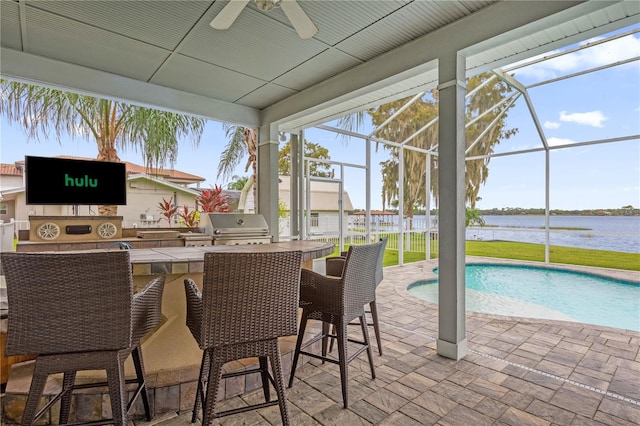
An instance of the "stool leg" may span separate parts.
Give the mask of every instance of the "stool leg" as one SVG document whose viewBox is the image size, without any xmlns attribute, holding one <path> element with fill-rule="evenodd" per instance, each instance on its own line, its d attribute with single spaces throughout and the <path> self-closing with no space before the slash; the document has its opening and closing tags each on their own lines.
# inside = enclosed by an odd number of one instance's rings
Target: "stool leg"
<svg viewBox="0 0 640 426">
<path fill-rule="evenodd" d="M 289 426 L 290 424 L 288 408 L 286 402 L 286 397 L 284 389 L 284 380 L 281 362 L 281 355 L 277 341 L 276 339 L 272 344 L 270 358 L 277 396 L 282 419 L 283 426 Z"/>
<path fill-rule="evenodd" d="M 291 388 L 293 384 L 295 372 L 300 354 L 301 347 L 304 336 L 305 331 L 308 317 L 308 314 L 303 310 L 300 323 L 300 327 L 298 332 L 298 336 L 294 353 L 288 387 Z"/>
<path fill-rule="evenodd" d="M 368 328 L 366 320 L 366 316 L 364 313 L 360 318 L 361 326 L 363 334 L 364 342 L 367 349 L 366 349 L 372 375 L 372 379 L 375 379 L 375 371 L 374 367 L 372 351 L 368 332 Z"/>
<path fill-rule="evenodd" d="M 204 403 L 204 396 L 205 388 L 209 374 L 209 365 L 210 361 L 209 356 L 209 351 L 204 349 L 202 358 L 200 371 L 198 379 L 198 383 L 196 393 L 196 397 L 192 414 L 192 418 L 191 423 L 196 423 L 198 413 Z"/>
<path fill-rule="evenodd" d="M 136 372 L 138 387 L 141 394 L 143 404 L 147 421 L 151 421 L 152 417 L 149 400 L 148 392 L 144 367 L 141 349 L 140 344 L 132 351 L 132 356 L 133 362 Z M 130 404 L 132 404 L 136 401 L 131 401 Z"/>
<path fill-rule="evenodd" d="M 76 375 L 76 371 L 69 371 L 64 373 L 63 379 L 62 390 L 64 393 L 61 399 L 60 407 L 59 420 L 59 424 L 63 425 L 69 422 L 70 409 L 72 400 L 72 393 Z"/>
<path fill-rule="evenodd" d="M 337 333 L 338 337 L 337 337 L 341 382 L 344 408 L 348 408 L 348 379 L 347 334 L 347 322 L 341 317 L 336 325 Z"/>
<path fill-rule="evenodd" d="M 327 346 L 329 338 L 330 328 L 330 324 L 326 322 L 322 321 L 322 335 L 323 335 L 321 344 L 322 350 L 322 356 L 325 357 L 327 356 Z M 331 349 L 329 350 L 332 350 L 333 344 L 333 339 L 331 342 Z M 323 359 L 322 361 L 323 365 L 325 362 Z M 335 327 L 334 325 L 334 329 L 335 331 Z"/>
<path fill-rule="evenodd" d="M 267 357 L 259 357 L 259 361 L 261 373 L 261 376 L 265 401 L 268 402 L 270 401 L 270 390 L 269 379 L 268 364 Z"/>
<path fill-rule="evenodd" d="M 329 352 L 332 352 L 333 350 L 334 344 L 334 340 L 336 339 L 331 339 L 329 348 Z M 332 327 L 332 333 L 335 335 L 337 335 L 337 330 L 335 324 Z M 323 356 L 326 356 L 326 353 L 323 353 Z"/>
<path fill-rule="evenodd" d="M 113 359 L 108 363 L 107 372 L 107 379 L 109 387 L 109 391 L 111 400 L 112 411 L 114 424 L 118 426 L 127 426 L 127 415 L 126 408 L 127 402 L 124 369 L 124 361 L 126 357 L 123 354 L 119 353 L 113 355 Z"/>
<path fill-rule="evenodd" d="M 372 317 L 372 321 L 374 329 L 376 340 L 378 346 L 379 354 L 381 357 L 383 355 L 382 348 L 380 333 L 379 326 L 377 309 L 376 302 L 374 301 L 370 303 L 371 313 Z"/>
<path fill-rule="evenodd" d="M 36 364 L 26 404 L 21 423 L 22 426 L 30 426 L 34 423 L 38 406 L 40 402 L 48 376 L 45 372 L 38 371 L 38 362 L 36 359 Z"/>
<path fill-rule="evenodd" d="M 223 363 L 214 361 L 213 357 L 212 355 L 209 370 L 209 377 L 208 379 L 206 395 L 203 407 L 203 414 L 202 425 L 207 426 L 211 425 L 216 417 L 215 414 L 215 408 L 220 381 L 222 380 L 222 371 Z"/>
</svg>

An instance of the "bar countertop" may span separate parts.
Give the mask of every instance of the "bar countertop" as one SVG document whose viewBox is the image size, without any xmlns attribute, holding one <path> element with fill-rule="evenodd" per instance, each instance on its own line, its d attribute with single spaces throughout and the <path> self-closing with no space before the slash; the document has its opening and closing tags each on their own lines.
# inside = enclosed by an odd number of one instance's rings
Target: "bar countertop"
<svg viewBox="0 0 640 426">
<path fill-rule="evenodd" d="M 134 275 L 178 274 L 193 273 L 203 273 L 204 253 L 217 251 L 232 252 L 264 252 L 298 250 L 303 251 L 303 262 L 310 262 L 314 259 L 333 254 L 334 244 L 329 242 L 305 240 L 296 240 L 266 244 L 222 245 L 187 247 L 175 247 L 140 249 L 130 250 L 130 257 Z"/>
</svg>

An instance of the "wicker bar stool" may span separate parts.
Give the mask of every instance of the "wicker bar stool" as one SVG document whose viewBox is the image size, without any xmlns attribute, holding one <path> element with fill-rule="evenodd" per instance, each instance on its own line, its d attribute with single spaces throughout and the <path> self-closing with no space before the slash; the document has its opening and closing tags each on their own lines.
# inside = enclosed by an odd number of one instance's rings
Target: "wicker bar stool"
<svg viewBox="0 0 640 426">
<path fill-rule="evenodd" d="M 128 411 L 137 397 L 141 395 L 147 419 L 151 420 L 152 414 L 149 404 L 140 339 L 162 321 L 161 306 L 164 277 L 155 278 L 139 293 L 133 296 L 133 283 L 128 251 L 113 252 L 67 253 L 2 253 L 2 270 L 6 279 L 9 308 L 7 354 L 37 353 L 33 376 L 21 425 L 33 425 L 57 400 L 61 399 L 59 424 L 68 424 L 73 390 L 108 385 L 111 399 L 113 418 L 90 423 L 127 425 Z M 37 413 L 48 375 L 63 373 L 62 391 Z M 76 372 L 85 370 L 106 370 L 108 382 L 74 385 Z M 124 362 L 131 353 L 137 374 L 135 379 L 124 380 Z M 127 401 L 126 383 L 136 383 L 137 388 L 131 400 Z"/>
<path fill-rule="evenodd" d="M 202 425 L 211 425 L 216 418 L 274 405 L 279 405 L 283 425 L 290 424 L 284 389 L 284 383 L 278 337 L 296 334 L 302 252 L 296 251 L 261 253 L 205 253 L 203 287 L 202 293 L 190 278 L 184 282 L 187 301 L 187 325 L 203 352 L 202 362 L 191 422 L 196 421 L 201 405 L 203 409 Z M 215 413 L 215 407 L 220 381 L 224 378 L 255 373 L 261 372 L 265 403 Z M 238 372 L 222 373 L 223 364 L 248 357 L 259 357 L 259 367 Z M 274 386 L 278 399 L 271 402 L 269 383 Z M 268 371 L 267 359 L 270 360 L 272 375 Z"/>
<path fill-rule="evenodd" d="M 365 351 L 367 352 L 372 378 L 375 379 L 375 371 L 364 309 L 364 305 L 372 300 L 371 293 L 376 291 L 374 285 L 377 261 L 383 241 L 374 244 L 351 246 L 345 258 L 343 270 L 340 277 L 322 275 L 309 270 L 302 270 L 300 296 L 300 306 L 302 310 L 301 322 L 292 364 L 289 387 L 293 385 L 296 368 L 300 354 L 334 363 L 339 364 L 344 407 L 348 409 L 348 363 Z M 322 334 L 302 344 L 308 319 L 323 321 Z M 347 338 L 347 325 L 357 317 L 360 321 L 363 337 L 363 341 Z M 327 338 L 337 339 L 338 349 L 338 360 L 326 356 L 326 344 Z M 322 354 L 320 355 L 306 351 L 305 349 L 322 338 Z M 347 349 L 348 342 L 361 345 L 353 354 L 349 355 Z M 330 324 L 335 327 L 336 334 L 328 334 Z"/>
<path fill-rule="evenodd" d="M 384 254 L 388 239 L 387 237 L 379 239 L 382 244 L 379 250 L 376 266 L 374 282 L 372 283 L 374 291 L 369 294 L 368 310 L 365 309 L 365 314 L 371 314 L 371 322 L 367 325 L 373 327 L 380 357 L 383 355 L 377 308 L 376 301 L 376 295 L 375 290 L 384 279 L 383 270 L 383 266 Z M 340 256 L 326 258 L 326 274 L 330 276 L 341 276 L 344 266 L 347 252 L 342 252 Z M 331 340 L 329 351 L 333 350 L 334 340 Z M 361 325 L 356 321 L 348 323 L 350 325 Z M 335 334 L 335 325 L 334 332 Z"/>
</svg>

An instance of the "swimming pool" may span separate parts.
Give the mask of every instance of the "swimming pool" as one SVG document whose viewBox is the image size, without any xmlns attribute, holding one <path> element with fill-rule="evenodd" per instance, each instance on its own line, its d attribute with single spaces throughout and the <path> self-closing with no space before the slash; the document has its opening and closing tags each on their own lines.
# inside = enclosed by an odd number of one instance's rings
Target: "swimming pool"
<svg viewBox="0 0 640 426">
<path fill-rule="evenodd" d="M 465 270 L 466 292 L 466 310 L 492 314 L 572 321 L 640 331 L 640 284 L 591 274 L 542 267 L 487 264 L 469 264 Z M 438 280 L 426 280 L 411 284 L 408 288 L 410 294 L 433 303 L 438 303 Z"/>
</svg>

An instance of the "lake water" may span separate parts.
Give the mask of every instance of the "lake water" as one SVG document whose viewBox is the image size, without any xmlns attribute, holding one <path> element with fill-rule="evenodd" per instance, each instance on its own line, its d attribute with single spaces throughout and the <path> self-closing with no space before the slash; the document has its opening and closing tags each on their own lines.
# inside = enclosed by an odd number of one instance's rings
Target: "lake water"
<svg viewBox="0 0 640 426">
<path fill-rule="evenodd" d="M 640 217 L 614 216 L 549 216 L 550 228 L 583 228 L 583 230 L 550 229 L 549 240 L 551 245 L 622 252 L 640 253 Z M 497 240 L 545 244 L 545 216 L 496 216 L 484 215 L 485 227 L 467 227 L 466 234 L 466 240 Z M 373 228 L 382 231 L 397 230 L 397 216 L 384 216 L 384 222 L 373 226 Z M 426 216 L 414 216 L 412 229 L 425 229 Z M 437 218 L 432 217 L 432 227 L 436 227 Z"/>
<path fill-rule="evenodd" d="M 625 252 L 640 253 L 640 217 L 610 216 L 549 216 L 549 228 L 583 228 L 580 230 L 550 229 L 549 234 L 550 245 Z M 483 216 L 486 227 L 471 227 L 467 229 L 466 236 L 467 240 L 502 240 L 545 244 L 545 216 Z"/>
</svg>

